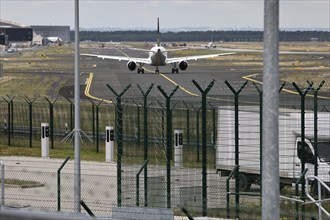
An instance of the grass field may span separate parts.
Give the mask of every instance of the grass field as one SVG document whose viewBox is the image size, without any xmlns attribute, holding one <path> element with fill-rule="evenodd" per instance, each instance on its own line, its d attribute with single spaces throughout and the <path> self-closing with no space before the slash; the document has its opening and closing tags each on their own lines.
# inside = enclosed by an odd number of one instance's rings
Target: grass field
<svg viewBox="0 0 330 220">
<path fill-rule="evenodd" d="M 72 83 L 74 68 L 74 49 L 72 45 L 59 47 L 57 46 L 52 46 L 31 50 L 25 51 L 20 54 L 0 58 L 0 62 L 2 62 L 4 67 L 4 76 L 0 81 L 0 96 L 8 95 L 15 96 L 42 97 L 44 96 L 57 97 L 59 89 L 70 82 Z M 323 57 L 312 55 L 280 55 L 280 66 L 281 80 L 289 82 L 296 82 L 300 84 L 305 84 L 307 80 L 312 81 L 317 84 L 326 79 L 323 89 L 330 92 L 330 86 L 328 80 L 330 77 L 330 67 L 329 56 Z M 193 65 L 208 66 L 225 66 L 246 68 L 257 73 L 262 73 L 263 60 L 262 53 L 250 52 L 237 52 L 237 55 L 216 58 L 211 61 L 199 61 Z M 330 45 L 326 42 L 285 42 L 280 44 L 280 49 L 287 51 L 312 52 L 329 52 Z M 240 49 L 252 49 L 261 50 L 263 46 L 261 42 L 237 42 L 229 43 L 218 43 L 218 47 Z M 188 49 L 180 51 L 174 51 L 169 54 L 172 56 L 182 56 L 200 54 L 218 53 L 220 51 L 201 49 Z M 136 47 L 149 48 L 152 44 L 130 42 L 118 44 L 117 46 L 111 45 L 108 47 Z M 87 48 L 97 48 L 100 43 L 81 43 L 82 51 Z M 187 45 L 202 45 L 204 42 L 194 42 Z M 85 67 L 81 65 L 81 70 Z"/>
</svg>

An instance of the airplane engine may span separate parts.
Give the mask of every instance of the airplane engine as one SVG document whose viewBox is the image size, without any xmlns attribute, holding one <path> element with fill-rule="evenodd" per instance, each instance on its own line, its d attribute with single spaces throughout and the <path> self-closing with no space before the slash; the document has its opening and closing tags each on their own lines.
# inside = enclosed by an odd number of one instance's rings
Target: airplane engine
<svg viewBox="0 0 330 220">
<path fill-rule="evenodd" d="M 129 61 L 127 64 L 127 66 L 130 71 L 134 71 L 136 68 L 136 63 L 132 61 Z"/>
<path fill-rule="evenodd" d="M 179 64 L 180 71 L 181 70 L 183 71 L 187 69 L 188 65 L 189 64 L 185 61 L 181 61 Z"/>
</svg>

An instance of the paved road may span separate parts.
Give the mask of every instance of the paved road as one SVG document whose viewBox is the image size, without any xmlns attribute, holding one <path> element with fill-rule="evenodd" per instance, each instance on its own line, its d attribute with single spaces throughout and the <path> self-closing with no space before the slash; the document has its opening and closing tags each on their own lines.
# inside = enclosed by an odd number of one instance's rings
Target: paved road
<svg viewBox="0 0 330 220">
<path fill-rule="evenodd" d="M 96 64 L 96 67 L 86 70 L 93 73 L 93 81 L 90 90 L 91 95 L 105 99 L 108 99 L 112 97 L 111 91 L 106 86 L 107 83 L 112 86 L 118 88 L 118 90 L 125 88 L 130 83 L 134 88 L 124 96 L 136 96 L 136 93 L 140 94 L 135 85 L 138 84 L 143 88 L 148 88 L 152 82 L 156 86 L 161 85 L 165 90 L 169 91 L 173 90 L 176 85 L 180 85 L 181 89 L 176 92 L 175 96 L 184 98 L 199 95 L 200 93 L 191 81 L 194 79 L 199 83 L 206 87 L 212 80 L 216 80 L 216 83 L 211 91 L 210 95 L 221 95 L 231 94 L 228 90 L 220 91 L 224 85 L 219 86 L 219 83 L 225 80 L 234 81 L 239 79 L 247 73 L 241 69 L 232 69 L 231 67 L 225 66 L 220 68 L 217 66 L 212 66 L 212 60 L 206 60 L 190 61 L 187 71 L 182 71 L 178 74 L 171 74 L 171 65 L 160 67 L 160 74 L 154 74 L 154 67 L 144 66 L 149 70 L 144 74 L 137 74 L 136 71 L 129 71 L 125 61 L 120 62 L 112 60 L 104 60 L 96 58 L 85 57 L 83 60 L 84 63 L 89 63 Z M 125 50 L 124 52 L 131 56 L 144 57 L 146 54 L 136 51 Z M 104 51 L 98 52 L 104 54 L 123 55 L 113 49 L 109 49 Z M 157 97 L 161 94 L 155 92 L 149 95 Z M 210 64 L 205 68 L 205 63 Z"/>
<path fill-rule="evenodd" d="M 42 184 L 41 186 L 30 186 L 20 187 L 6 186 L 5 191 L 5 205 L 8 206 L 22 208 L 34 208 L 55 211 L 57 210 L 57 170 L 64 160 L 56 159 L 29 157 L 0 157 L 0 161 L 3 161 L 5 165 L 5 179 L 17 179 L 27 181 L 35 181 Z M 117 186 L 116 163 L 102 163 L 83 161 L 81 163 L 81 197 L 93 212 L 99 215 L 111 215 L 111 208 L 117 206 Z M 201 169 L 183 168 L 176 168 L 172 167 L 171 190 L 171 200 L 173 208 L 185 206 L 189 211 L 201 211 L 202 197 L 201 195 L 202 189 Z M 148 168 L 148 182 L 149 204 L 153 207 L 166 207 L 166 167 L 149 165 Z M 74 184 L 73 174 L 74 172 L 74 161 L 70 160 L 65 166 L 61 172 L 61 211 L 73 212 Z M 207 191 L 209 208 L 225 208 L 226 204 L 225 179 L 220 177 L 213 171 L 208 172 L 208 186 Z M 122 167 L 123 171 L 122 176 L 123 185 L 122 206 L 135 206 L 136 202 L 136 174 L 140 168 L 140 166 L 131 165 Z M 140 197 L 142 206 L 144 200 L 143 181 L 143 172 L 140 177 Z M 231 181 L 231 189 L 233 190 L 234 181 Z M 253 199 L 248 202 L 257 202 L 257 199 Z"/>
<path fill-rule="evenodd" d="M 160 85 L 165 91 L 169 93 L 174 89 L 176 85 L 180 86 L 179 90 L 174 94 L 173 99 L 188 101 L 201 101 L 200 93 L 192 81 L 194 79 L 205 89 L 213 79 L 216 82 L 208 94 L 208 102 L 219 102 L 223 104 L 233 103 L 233 94 L 224 81 L 227 80 L 237 90 L 242 86 L 245 81 L 250 81 L 240 94 L 246 104 L 254 104 L 258 103 L 259 94 L 252 82 L 254 82 L 260 87 L 262 83 L 262 67 L 257 65 L 237 66 L 230 66 L 226 65 L 226 61 L 221 61 L 222 57 L 219 57 L 220 60 L 215 61 L 211 60 L 204 60 L 190 61 L 187 71 L 182 71 L 178 74 L 171 74 L 171 65 L 160 67 L 160 74 L 154 74 L 154 67 L 145 66 L 148 71 L 144 74 L 137 74 L 136 71 L 129 71 L 126 65 L 126 61 L 119 62 L 115 60 L 103 59 L 88 57 L 82 57 L 82 65 L 84 66 L 83 83 L 90 83 L 88 90 L 88 96 L 97 99 L 114 100 L 116 96 L 106 87 L 107 83 L 119 93 L 130 84 L 132 87 L 127 91 L 123 97 L 128 98 L 135 98 L 142 95 L 137 87 L 137 83 L 146 91 L 152 83 L 156 86 Z M 281 94 L 281 102 L 283 105 L 300 106 L 300 99 L 292 85 L 286 85 Z M 89 53 L 119 55 L 128 54 L 133 57 L 146 57 L 147 55 L 143 52 L 125 49 L 119 51 L 116 49 L 94 49 L 87 52 Z M 330 106 L 330 98 L 329 94 L 324 94 L 321 90 L 319 96 L 324 97 L 319 101 L 319 105 Z M 148 97 L 158 99 L 163 99 L 163 95 L 155 87 Z M 306 96 L 312 107 L 313 96 Z M 308 53 L 305 59 L 314 59 Z M 229 56 L 234 60 L 237 55 Z M 286 74 L 282 70 L 280 74 Z M 330 57 L 323 54 L 327 59 Z"/>
</svg>

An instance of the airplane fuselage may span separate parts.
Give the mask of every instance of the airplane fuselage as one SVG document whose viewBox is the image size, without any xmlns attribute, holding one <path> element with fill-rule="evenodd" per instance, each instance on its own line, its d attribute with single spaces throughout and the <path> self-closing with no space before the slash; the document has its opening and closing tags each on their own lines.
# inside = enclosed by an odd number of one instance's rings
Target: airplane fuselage
<svg viewBox="0 0 330 220">
<path fill-rule="evenodd" d="M 156 67 L 155 73 L 159 73 L 159 68 L 157 67 L 164 66 L 167 64 L 172 64 L 172 73 L 178 73 L 180 68 L 181 72 L 182 71 L 186 70 L 188 66 L 188 60 L 193 60 L 211 58 L 224 55 L 230 55 L 235 53 L 215 54 L 199 55 L 169 58 L 167 56 L 167 52 L 177 50 L 177 49 L 166 50 L 162 45 L 161 47 L 160 38 L 159 23 L 159 19 L 157 19 L 157 43 L 149 50 L 149 54 L 148 58 L 144 58 L 124 56 L 99 55 L 97 54 L 83 54 L 87 56 L 98 57 L 104 59 L 112 59 L 120 61 L 124 60 L 127 61 L 127 66 L 130 71 L 133 71 L 137 69 L 137 73 L 144 73 L 144 65 L 147 64 Z M 147 50 L 142 50 L 145 51 Z"/>
<path fill-rule="evenodd" d="M 149 53 L 149 58 L 151 61 L 151 66 L 165 66 L 166 64 L 167 57 L 167 53 L 165 48 L 161 46 L 155 45 L 156 46 L 152 47 Z"/>
</svg>

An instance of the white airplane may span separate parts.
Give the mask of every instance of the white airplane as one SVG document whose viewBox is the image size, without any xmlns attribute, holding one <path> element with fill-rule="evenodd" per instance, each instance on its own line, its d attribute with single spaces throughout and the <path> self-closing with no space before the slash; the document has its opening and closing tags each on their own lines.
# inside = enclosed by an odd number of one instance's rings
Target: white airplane
<svg viewBox="0 0 330 220">
<path fill-rule="evenodd" d="M 206 46 L 205 44 L 205 48 L 216 48 L 217 47 L 213 42 L 213 38 L 211 35 L 211 40 Z"/>
<path fill-rule="evenodd" d="M 206 48 L 216 48 L 217 47 L 212 41 L 208 43 L 205 47 Z"/>
<path fill-rule="evenodd" d="M 164 66 L 167 64 L 172 64 L 172 73 L 178 73 L 179 69 L 183 71 L 187 69 L 189 60 L 195 60 L 199 59 L 212 58 L 220 56 L 236 54 L 234 53 L 227 53 L 217 54 L 201 55 L 181 57 L 171 58 L 167 58 L 167 52 L 172 50 L 167 50 L 161 45 L 160 41 L 159 22 L 159 17 L 157 23 L 157 44 L 149 50 L 149 58 L 140 58 L 125 56 L 112 56 L 108 55 L 86 54 L 81 54 L 85 56 L 90 56 L 105 59 L 110 59 L 122 61 L 128 61 L 127 66 L 129 70 L 134 71 L 138 64 L 137 73 L 144 73 L 144 68 L 142 67 L 146 64 L 156 67 L 155 73 L 159 73 L 159 66 Z"/>
</svg>

